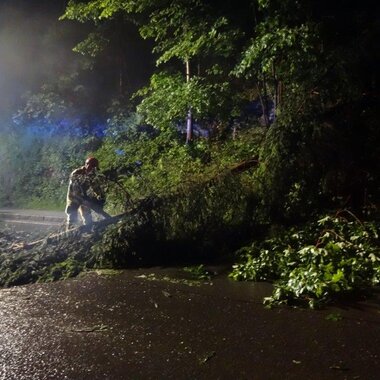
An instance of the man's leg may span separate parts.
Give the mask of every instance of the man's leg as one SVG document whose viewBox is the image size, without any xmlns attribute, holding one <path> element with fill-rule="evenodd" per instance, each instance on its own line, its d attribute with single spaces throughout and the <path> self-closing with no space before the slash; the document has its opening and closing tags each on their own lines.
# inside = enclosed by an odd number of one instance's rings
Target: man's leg
<svg viewBox="0 0 380 380">
<path fill-rule="evenodd" d="M 66 227 L 66 231 L 72 228 L 73 228 L 74 225 L 77 224 L 78 218 L 78 212 L 79 204 L 76 203 L 71 201 L 72 200 L 67 200 L 67 204 L 66 206 L 65 213 L 67 214 Z"/>
<path fill-rule="evenodd" d="M 92 219 L 91 209 L 85 206 L 81 205 L 79 208 L 79 212 L 84 225 L 87 225 L 92 224 L 93 220 Z"/>
</svg>

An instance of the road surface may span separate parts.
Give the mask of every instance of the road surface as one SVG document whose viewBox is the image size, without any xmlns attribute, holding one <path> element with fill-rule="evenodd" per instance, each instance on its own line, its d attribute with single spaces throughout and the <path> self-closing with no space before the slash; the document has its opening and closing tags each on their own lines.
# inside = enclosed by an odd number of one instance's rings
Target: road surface
<svg viewBox="0 0 380 380">
<path fill-rule="evenodd" d="M 14 380 L 27 379 L 100 379 L 251 379 L 277 379 L 326 380 L 353 379 L 374 380 L 380 377 L 380 305 L 379 298 L 318 311 L 286 308 L 267 309 L 262 306 L 262 296 L 270 292 L 269 285 L 232 283 L 223 276 L 201 285 L 170 279 L 173 269 L 152 268 L 143 270 L 129 270 L 114 274 L 92 272 L 82 277 L 54 283 L 37 284 L 0 290 L 0 379 Z"/>
<path fill-rule="evenodd" d="M 56 230 L 65 225 L 65 213 L 61 211 L 33 210 L 9 208 L 0 208 L 0 223 L 5 226 L 14 228 L 15 230 L 26 231 L 38 229 L 43 230 Z"/>
<path fill-rule="evenodd" d="M 128 270 L 117 272 L 91 272 L 77 278 L 53 283 L 35 284 L 0 290 L 0 380 L 55 379 L 83 380 L 152 379 L 188 379 L 311 380 L 347 379 L 378 380 L 380 371 L 380 289 L 374 297 L 316 311 L 287 308 L 265 309 L 261 300 L 271 292 L 271 284 L 237 283 L 226 279 L 226 268 L 211 268 L 220 274 L 202 283 L 188 281 L 181 268 L 152 268 L 143 270 Z M 64 214 L 7 210 L 2 216 L 18 215 L 21 221 L 45 222 L 47 217 L 56 218 L 58 224 L 64 222 Z M 43 229 L 47 226 L 43 223 L 35 223 Z M 53 224 L 50 218 L 50 227 L 57 228 Z"/>
</svg>

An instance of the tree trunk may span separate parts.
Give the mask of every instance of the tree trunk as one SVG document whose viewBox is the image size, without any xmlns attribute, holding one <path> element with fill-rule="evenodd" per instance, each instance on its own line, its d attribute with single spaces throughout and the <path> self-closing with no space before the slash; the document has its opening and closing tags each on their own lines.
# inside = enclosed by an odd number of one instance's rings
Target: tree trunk
<svg viewBox="0 0 380 380">
<path fill-rule="evenodd" d="M 193 135 L 193 131 L 192 114 L 191 105 L 189 105 L 186 121 L 186 144 L 189 144 L 192 140 Z M 190 61 L 188 60 L 186 60 L 186 83 L 189 83 L 190 81 Z"/>
</svg>

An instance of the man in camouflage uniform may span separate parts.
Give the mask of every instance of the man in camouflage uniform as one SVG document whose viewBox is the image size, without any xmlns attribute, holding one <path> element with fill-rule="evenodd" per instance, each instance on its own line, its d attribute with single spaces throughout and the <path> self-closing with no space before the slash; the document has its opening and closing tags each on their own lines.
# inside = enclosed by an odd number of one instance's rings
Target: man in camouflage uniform
<svg viewBox="0 0 380 380">
<path fill-rule="evenodd" d="M 104 216 L 108 216 L 109 215 L 102 210 L 105 202 L 105 195 L 102 188 L 102 182 L 97 171 L 99 168 L 99 163 L 97 159 L 93 157 L 88 157 L 85 162 L 85 165 L 74 170 L 70 175 L 67 197 L 67 202 L 65 211 L 67 215 L 67 221 L 66 228 L 67 230 L 73 227 L 78 222 L 78 210 L 81 217 L 83 224 L 87 225 L 92 223 L 91 209 Z"/>
</svg>

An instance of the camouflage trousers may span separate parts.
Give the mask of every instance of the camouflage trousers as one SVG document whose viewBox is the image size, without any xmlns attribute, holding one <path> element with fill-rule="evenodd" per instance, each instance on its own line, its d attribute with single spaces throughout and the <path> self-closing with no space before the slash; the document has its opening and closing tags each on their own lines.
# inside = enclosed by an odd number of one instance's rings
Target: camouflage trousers
<svg viewBox="0 0 380 380">
<path fill-rule="evenodd" d="M 67 199 L 67 202 L 65 212 L 67 214 L 66 227 L 68 230 L 78 223 L 78 214 L 80 215 L 83 225 L 87 225 L 92 223 L 92 218 L 91 209 L 87 207 L 82 205 L 79 203 L 69 199 Z"/>
</svg>

